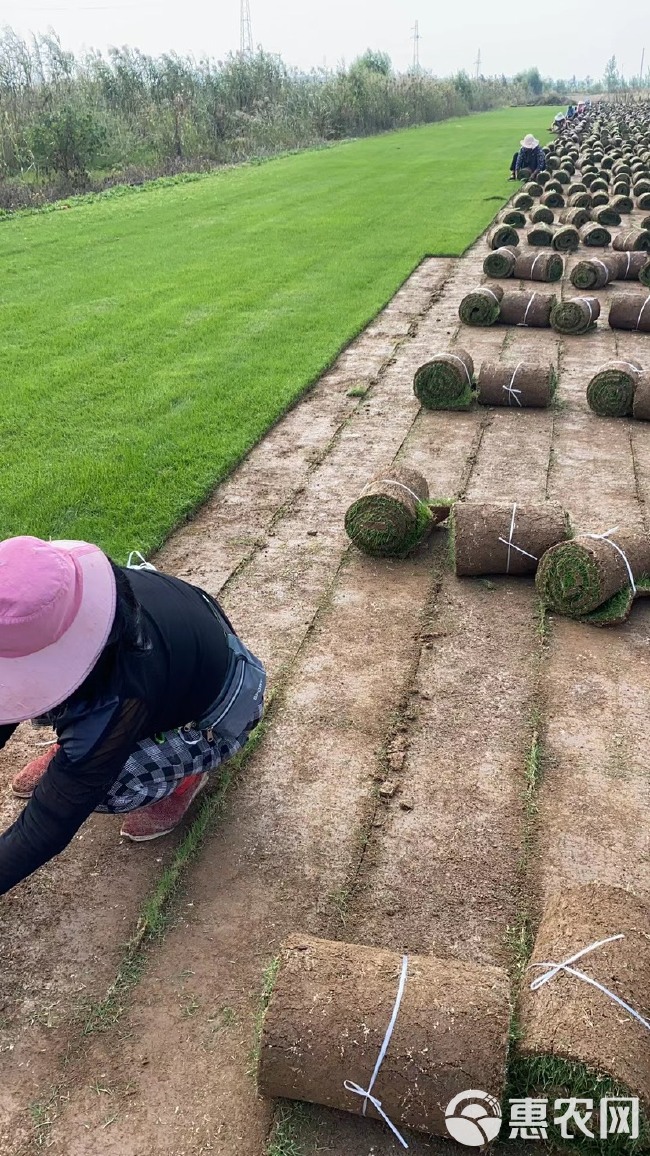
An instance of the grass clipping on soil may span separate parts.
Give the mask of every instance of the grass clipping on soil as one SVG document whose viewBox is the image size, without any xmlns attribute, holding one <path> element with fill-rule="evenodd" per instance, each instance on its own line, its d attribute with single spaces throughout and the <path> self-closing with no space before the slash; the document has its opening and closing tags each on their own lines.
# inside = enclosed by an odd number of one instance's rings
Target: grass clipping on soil
<svg viewBox="0 0 650 1156">
<path fill-rule="evenodd" d="M 366 554 L 383 557 L 404 557 L 426 536 L 432 526 L 446 517 L 450 503 L 441 502 L 433 506 L 428 502 L 429 494 L 427 481 L 416 470 L 398 466 L 391 466 L 369 482 L 358 499 L 348 509 L 345 516 L 345 529 L 351 541 Z"/>
<path fill-rule="evenodd" d="M 636 594 L 647 594 L 650 571 L 650 537 L 643 533 L 623 529 L 603 534 L 584 534 L 554 546 L 544 554 L 537 569 L 536 584 L 540 599 L 548 609 L 562 615 L 599 625 L 616 625 L 628 617 Z"/>
<path fill-rule="evenodd" d="M 452 351 L 437 354 L 417 370 L 414 377 L 414 393 L 424 407 L 431 410 L 467 410 L 471 404 L 473 393 L 474 363 L 470 354 L 463 349 L 457 348 Z"/>
<path fill-rule="evenodd" d="M 529 971 L 520 994 L 518 1014 L 519 1042 L 510 1070 L 510 1093 L 520 1096 L 547 1096 L 552 1100 L 569 1096 L 587 1097 L 595 1102 L 593 1129 L 599 1139 L 598 1097 L 617 1094 L 640 1097 L 641 1135 L 636 1143 L 622 1135 L 602 1139 L 602 1151 L 648 1150 L 648 1111 L 650 1107 L 650 1052 L 647 1029 L 605 994 L 575 976 L 560 972 L 532 991 L 531 984 L 550 969 L 533 965 L 566 960 L 584 948 L 614 936 L 620 937 L 595 949 L 573 965 L 612 992 L 647 1019 L 650 984 L 650 908 L 627 890 L 593 883 L 558 889 L 546 903 L 535 942 Z"/>
</svg>

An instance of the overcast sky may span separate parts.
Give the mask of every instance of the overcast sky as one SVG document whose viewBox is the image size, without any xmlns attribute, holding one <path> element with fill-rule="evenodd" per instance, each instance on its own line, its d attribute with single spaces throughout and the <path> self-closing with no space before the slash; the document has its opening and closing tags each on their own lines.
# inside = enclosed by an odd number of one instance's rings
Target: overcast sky
<svg viewBox="0 0 650 1156">
<path fill-rule="evenodd" d="M 646 64 L 650 64 L 650 0 L 626 0 L 613 19 L 610 0 L 548 0 L 541 4 L 502 0 L 490 5 L 481 0 L 353 0 L 250 0 L 254 43 L 303 68 L 349 62 L 368 47 L 388 52 L 396 69 L 405 70 L 413 59 L 413 27 L 417 19 L 420 33 L 420 63 L 441 76 L 463 68 L 473 73 L 480 48 L 483 74 L 509 74 L 536 64 L 545 75 L 601 77 L 608 58 L 614 53 L 626 76 L 639 72 L 642 48 L 647 43 Z M 128 44 L 155 54 L 170 50 L 219 58 L 239 47 L 239 0 L 60 0 L 11 0 L 0 5 L 0 21 L 23 33 L 54 27 L 67 49 Z"/>
</svg>

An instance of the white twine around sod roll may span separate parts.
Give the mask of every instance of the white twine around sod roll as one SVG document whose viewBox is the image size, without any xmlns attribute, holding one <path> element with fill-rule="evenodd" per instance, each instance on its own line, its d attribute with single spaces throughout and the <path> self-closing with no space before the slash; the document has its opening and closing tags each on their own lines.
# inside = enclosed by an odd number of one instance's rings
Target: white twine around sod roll
<svg viewBox="0 0 650 1156">
<path fill-rule="evenodd" d="M 607 944 L 624 939 L 626 937 L 621 933 L 595 942 L 572 955 L 562 962 L 540 962 L 529 965 L 529 970 L 533 968 L 545 968 L 550 969 L 534 980 L 530 986 L 530 991 L 536 991 L 557 976 L 560 972 L 564 972 L 594 987 L 626 1011 L 645 1028 L 650 1031 L 650 1022 L 620 997 L 592 977 L 571 965 L 586 955 Z"/>
<path fill-rule="evenodd" d="M 545 257 L 545 253 L 540 253 L 535 256 L 533 263 L 531 267 L 530 278 L 532 280 L 534 279 L 533 275 L 537 262 Z"/>
<path fill-rule="evenodd" d="M 500 298 L 490 289 L 487 287 L 481 286 L 478 291 L 483 292 L 490 294 L 498 305 L 500 306 L 501 302 Z"/>
<path fill-rule="evenodd" d="M 585 297 L 579 297 L 574 299 L 576 301 L 580 301 L 585 303 L 589 309 L 590 316 L 589 321 L 590 325 L 593 321 L 593 312 L 592 303 L 593 299 Z"/>
<path fill-rule="evenodd" d="M 645 300 L 638 317 L 636 325 L 636 330 L 638 331 L 641 320 L 644 312 L 646 308 L 650 302 L 650 296 Z"/>
<path fill-rule="evenodd" d="M 522 404 L 520 400 L 521 389 L 514 389 L 513 387 L 517 372 L 521 368 L 522 362 L 519 362 L 512 375 L 509 385 L 505 385 L 501 388 L 508 393 L 508 401 L 509 407 L 512 403 L 512 396 L 521 408 Z"/>
<path fill-rule="evenodd" d="M 507 575 L 510 570 L 511 550 L 515 550 L 516 552 L 533 560 L 538 562 L 538 558 L 514 544 L 513 537 L 516 515 L 517 503 L 513 503 L 513 507 L 511 521 L 508 540 L 500 536 L 498 540 L 508 547 L 506 571 Z"/>
<path fill-rule="evenodd" d="M 628 574 L 632 593 L 635 595 L 637 591 L 633 573 L 629 562 L 623 550 L 611 539 L 610 535 L 618 531 L 618 526 L 600 534 L 586 534 L 585 537 L 596 540 L 601 540 L 606 542 L 614 548 L 622 558 L 626 567 Z"/>
<path fill-rule="evenodd" d="M 345 1080 L 343 1085 L 347 1091 L 362 1097 L 364 1101 L 362 1113 L 365 1117 L 368 1101 L 372 1104 L 404 1148 L 408 1150 L 408 1144 L 401 1134 L 383 1110 L 381 1102 L 371 1093 L 386 1054 L 397 1018 L 406 982 L 408 967 L 408 955 L 403 955 L 402 964 L 397 993 L 390 1021 L 367 1089 L 350 1080 Z"/>
<path fill-rule="evenodd" d="M 371 483 L 371 485 L 384 485 L 384 484 L 396 486 L 402 489 L 410 495 L 415 500 L 418 505 L 425 504 L 423 499 L 407 486 L 395 479 L 389 478 L 385 478 L 376 483 Z"/>
<path fill-rule="evenodd" d="M 522 326 L 527 326 L 527 319 L 529 311 L 533 303 L 536 296 L 538 292 L 534 291 L 531 296 L 530 300 L 527 306 L 522 324 Z"/>
<path fill-rule="evenodd" d="M 601 266 L 601 268 L 605 271 L 607 280 L 606 283 L 608 283 L 610 279 L 610 271 L 601 259 L 593 258 L 592 260 L 593 264 L 597 264 Z"/>
<path fill-rule="evenodd" d="M 627 264 L 624 276 L 626 279 L 629 272 L 631 263 L 631 255 L 632 255 L 630 251 L 628 251 L 627 254 Z"/>
</svg>

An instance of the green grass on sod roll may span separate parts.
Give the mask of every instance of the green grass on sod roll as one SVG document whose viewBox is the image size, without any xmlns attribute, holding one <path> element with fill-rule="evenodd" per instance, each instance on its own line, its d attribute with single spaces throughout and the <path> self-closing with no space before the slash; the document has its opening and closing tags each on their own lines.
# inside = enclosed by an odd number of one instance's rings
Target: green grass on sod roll
<svg viewBox="0 0 650 1156">
<path fill-rule="evenodd" d="M 484 288 L 468 293 L 462 300 L 459 306 L 459 315 L 462 322 L 468 325 L 485 327 L 493 325 L 498 321 L 500 313 L 500 301 L 498 287 L 490 289 Z"/>
<path fill-rule="evenodd" d="M 508 248 L 499 248 L 488 253 L 483 263 L 483 269 L 487 276 L 497 278 L 506 278 L 512 276 L 513 271 L 516 260 L 516 255 Z"/>
<path fill-rule="evenodd" d="M 548 1100 L 551 1105 L 558 1099 L 590 1099 L 596 1106 L 596 1122 L 590 1127 L 596 1138 L 591 1140 L 586 1136 L 567 1142 L 561 1139 L 559 1128 L 552 1122 L 553 1114 L 549 1113 L 548 1148 L 555 1153 L 576 1150 L 583 1156 L 631 1156 L 645 1152 L 650 1148 L 650 1129 L 642 1107 L 640 1114 L 640 1135 L 636 1141 L 624 1135 L 613 1135 L 601 1140 L 598 1136 L 598 1105 L 601 1099 L 606 1097 L 630 1099 L 631 1091 L 605 1074 L 576 1061 L 570 1061 L 550 1054 L 528 1055 L 519 1052 L 516 1043 L 509 1060 L 507 1085 L 504 1094 L 504 1113 L 507 1119 L 511 1099 L 539 1098 Z"/>
<path fill-rule="evenodd" d="M 639 273 L 639 280 L 645 287 L 650 288 L 650 259 L 642 268 Z"/>
<path fill-rule="evenodd" d="M 638 376 L 619 369 L 610 368 L 599 371 L 591 379 L 588 384 L 586 394 L 588 403 L 593 412 L 605 417 L 623 417 L 632 413 L 633 400 Z"/>
<path fill-rule="evenodd" d="M 415 518 L 411 518 L 403 505 L 387 496 L 378 494 L 359 499 L 349 508 L 345 516 L 345 528 L 349 537 L 364 553 L 379 557 L 404 557 L 413 550 L 426 535 L 433 524 L 433 516 L 427 502 L 417 501 Z"/>
<path fill-rule="evenodd" d="M 580 236 L 577 230 L 574 226 L 568 225 L 562 227 L 556 231 L 553 237 L 553 247 L 559 252 L 563 253 L 577 251 L 580 241 Z"/>
<path fill-rule="evenodd" d="M 432 360 L 419 368 L 414 375 L 414 391 L 418 399 L 425 408 L 432 410 L 468 410 L 474 397 L 472 381 L 468 381 L 464 367 L 458 362 L 450 364 L 442 360 Z"/>
<path fill-rule="evenodd" d="M 513 191 L 507 177 L 514 144 L 529 130 L 546 140 L 548 108 L 508 109 L 338 144 L 277 159 L 108 193 L 86 201 L 72 198 L 34 214 L 18 214 L 0 223 L 1 301 L 4 337 L 0 349 L 0 453 L 1 534 L 90 539 L 123 561 L 132 547 L 148 553 L 181 523 L 389 300 L 426 254 L 458 256 L 480 235 Z"/>
<path fill-rule="evenodd" d="M 524 212 L 516 209 L 509 209 L 501 215 L 501 220 L 503 224 L 510 225 L 517 229 L 526 227 L 526 217 Z"/>
</svg>

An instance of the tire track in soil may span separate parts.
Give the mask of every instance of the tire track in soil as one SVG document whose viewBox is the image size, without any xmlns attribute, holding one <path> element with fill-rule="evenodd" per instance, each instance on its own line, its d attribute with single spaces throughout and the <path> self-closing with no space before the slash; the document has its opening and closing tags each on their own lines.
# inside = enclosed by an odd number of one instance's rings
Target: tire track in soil
<svg viewBox="0 0 650 1156">
<path fill-rule="evenodd" d="M 319 384 L 269 433 L 187 527 L 176 533 L 156 560 L 160 566 L 204 584 L 216 594 L 227 587 L 224 599 L 247 639 L 267 659 L 274 682 L 298 650 L 346 548 L 338 505 L 359 491 L 359 471 L 323 465 L 334 452 L 342 461 L 361 440 L 370 471 L 391 460 L 418 409 L 415 399 L 384 378 L 396 351 L 431 305 L 455 262 L 431 259 L 419 267 L 372 326 L 345 351 Z M 118 841 L 115 821 L 99 818 L 86 823 L 68 851 L 6 898 L 1 939 L 0 1052 L 12 1060 L 4 1064 L 0 1150 L 19 1141 L 31 1131 L 24 1111 L 44 1083 L 50 1084 L 58 1061 L 68 1045 L 68 1019 L 78 1001 L 102 994 L 115 973 L 122 943 L 131 935 L 142 900 L 170 858 L 177 840 L 136 850 Z M 14 769 L 34 754 L 32 728 L 23 726 L 0 757 L 7 783 Z M 349 387 L 361 383 L 373 387 L 362 402 L 347 397 Z M 22 805 L 9 800 L 2 816 L 9 823 Z M 266 620 L 268 636 L 282 640 L 276 653 L 262 636 Z M 386 423 L 384 406 L 390 406 L 391 423 Z M 254 582 L 254 598 L 247 596 Z"/>
<path fill-rule="evenodd" d="M 328 603 L 309 635 L 284 690 L 282 708 L 233 797 L 231 811 L 193 873 L 190 900 L 202 916 L 188 924 L 185 917 L 149 962 L 157 980 L 155 1000 L 147 998 L 145 977 L 123 1029 L 137 1044 L 100 1040 L 91 1052 L 90 1069 L 110 1072 L 109 1082 L 122 1087 L 127 1072 L 136 1073 L 136 1094 L 111 1129 L 110 1148 L 102 1135 L 103 1151 L 199 1152 L 210 1141 L 215 1152 L 261 1152 L 271 1121 L 269 1106 L 260 1101 L 246 1072 L 254 1002 L 264 964 L 286 933 L 298 926 L 321 935 L 346 934 L 342 925 L 379 809 L 376 786 L 386 775 L 384 740 L 392 734 L 391 713 L 408 690 L 421 620 L 437 584 L 428 549 L 411 561 L 398 563 L 374 562 L 353 552 L 339 572 Z M 297 527 L 318 525 L 327 558 L 341 533 L 342 513 L 359 488 L 359 459 L 370 474 L 368 426 L 346 429 L 312 487 L 276 528 L 295 567 Z M 227 586 L 227 607 L 262 654 L 278 665 L 286 661 L 278 624 L 291 625 L 296 611 L 283 592 L 260 624 L 257 596 L 280 570 L 280 585 L 292 579 L 265 550 Z M 445 489 L 457 490 L 484 419 L 474 414 L 420 415 L 428 449 L 427 476 L 445 479 Z M 191 989 L 201 1005 L 236 1007 L 237 1025 L 220 1060 L 218 1090 L 214 1088 L 213 1058 L 205 1045 L 205 1015 L 186 1024 L 174 1004 L 183 967 L 192 971 Z M 439 339 L 445 298 L 424 317 L 415 339 L 403 345 L 381 384 L 396 390 L 390 416 L 410 392 L 412 373 Z M 97 1105 L 81 1090 L 53 1134 L 55 1148 L 72 1154 L 90 1149 L 101 1125 Z M 408 440 L 400 456 L 423 464 L 425 440 Z M 454 288 L 448 324 L 454 330 L 458 293 Z M 214 973 L 214 958 L 230 961 L 222 976 Z M 310 502 L 326 526 L 305 516 Z M 383 460 L 387 460 L 385 429 L 372 432 L 383 443 Z M 137 1052 L 143 1050 L 150 1062 L 141 1070 Z M 502 344 L 504 334 L 494 334 L 491 343 Z M 188 1098 L 188 1063 L 193 1071 Z M 441 419 L 431 446 L 436 417 Z M 81 1133 L 79 1120 L 91 1125 Z"/>
</svg>

